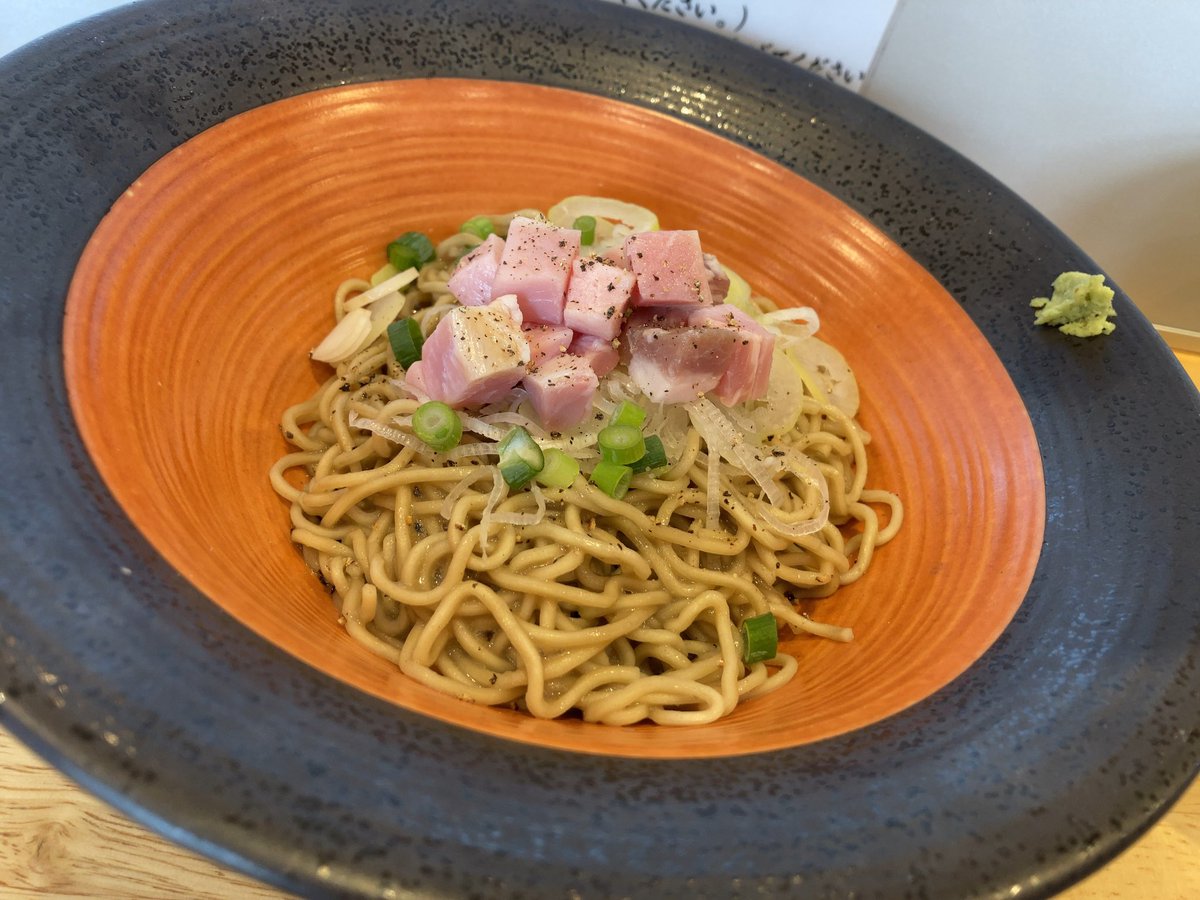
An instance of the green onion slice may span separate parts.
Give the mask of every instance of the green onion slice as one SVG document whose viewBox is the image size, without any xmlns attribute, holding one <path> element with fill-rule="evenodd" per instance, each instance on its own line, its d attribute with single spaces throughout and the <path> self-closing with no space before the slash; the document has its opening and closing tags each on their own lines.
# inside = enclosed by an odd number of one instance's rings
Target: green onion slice
<svg viewBox="0 0 1200 900">
<path fill-rule="evenodd" d="M 643 472 L 656 470 L 668 466 L 668 460 L 660 436 L 652 435 L 645 438 L 645 454 L 638 460 L 630 465 L 635 474 Z"/>
<path fill-rule="evenodd" d="M 461 438 L 463 430 L 461 419 L 451 407 L 441 401 L 430 401 L 421 405 L 412 415 L 412 428 L 415 436 L 437 451 L 445 451 L 457 446 Z"/>
<path fill-rule="evenodd" d="M 485 241 L 495 231 L 494 226 L 489 216 L 480 215 L 472 218 L 463 223 L 460 227 L 460 232 L 474 235 Z"/>
<path fill-rule="evenodd" d="M 594 216 L 588 215 L 583 215 L 576 218 L 572 224 L 572 228 L 581 232 L 581 246 L 589 246 L 593 244 L 595 239 L 596 220 Z"/>
<path fill-rule="evenodd" d="M 773 659 L 777 655 L 778 641 L 777 625 L 773 614 L 765 613 L 743 620 L 741 627 L 743 641 L 742 650 L 743 661 L 748 665 Z"/>
<path fill-rule="evenodd" d="M 422 233 L 409 231 L 398 237 L 387 246 L 387 253 L 388 261 L 400 272 L 413 267 L 418 268 L 433 260 L 436 254 L 432 243 L 428 237 Z"/>
<path fill-rule="evenodd" d="M 535 477 L 538 482 L 549 487 L 560 488 L 570 487 L 579 473 L 579 465 L 578 461 L 560 449 L 552 448 L 543 451 L 544 464 L 541 470 Z"/>
<path fill-rule="evenodd" d="M 602 459 L 619 465 L 628 465 L 642 458 L 646 451 L 645 441 L 639 428 L 629 424 L 612 424 L 601 430 L 598 435 L 597 441 Z"/>
<path fill-rule="evenodd" d="M 387 328 L 388 340 L 396 360 L 403 368 L 407 369 L 415 362 L 421 359 L 424 339 L 419 324 L 414 318 L 409 317 L 390 323 Z"/>
<path fill-rule="evenodd" d="M 641 429 L 647 414 L 643 408 L 628 400 L 623 400 L 612 415 L 610 424 L 623 425 L 630 425 Z"/>
<path fill-rule="evenodd" d="M 632 471 L 630 467 L 605 460 L 601 460 L 596 465 L 590 477 L 591 482 L 607 495 L 616 499 L 621 499 L 628 491 L 632 477 Z"/>
<path fill-rule="evenodd" d="M 498 448 L 500 454 L 499 467 L 502 476 L 510 488 L 517 489 L 525 487 L 544 467 L 544 454 L 528 431 L 523 426 L 515 426 L 500 442 Z"/>
</svg>

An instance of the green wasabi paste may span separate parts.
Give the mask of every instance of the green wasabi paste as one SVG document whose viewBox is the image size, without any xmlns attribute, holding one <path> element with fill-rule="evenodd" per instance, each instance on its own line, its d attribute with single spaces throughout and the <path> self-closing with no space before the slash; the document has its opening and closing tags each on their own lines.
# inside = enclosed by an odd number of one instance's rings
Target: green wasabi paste
<svg viewBox="0 0 1200 900">
<path fill-rule="evenodd" d="M 1065 334 L 1080 337 L 1089 337 L 1112 333 L 1116 324 L 1107 320 L 1116 316 L 1112 303 L 1114 293 L 1112 289 L 1104 285 L 1104 276 L 1077 272 L 1064 272 L 1053 281 L 1053 295 L 1049 298 L 1034 298 L 1029 305 L 1038 310 L 1035 314 L 1035 324 L 1057 327 Z"/>
</svg>

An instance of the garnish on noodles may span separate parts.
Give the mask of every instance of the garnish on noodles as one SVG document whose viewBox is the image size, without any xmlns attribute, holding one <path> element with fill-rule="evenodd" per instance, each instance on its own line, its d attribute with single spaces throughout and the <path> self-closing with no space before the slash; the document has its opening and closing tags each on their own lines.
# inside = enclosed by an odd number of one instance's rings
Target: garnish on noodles
<svg viewBox="0 0 1200 900">
<path fill-rule="evenodd" d="M 291 536 L 336 602 L 344 626 L 356 640 L 425 685 L 474 703 L 511 707 L 545 719 L 573 714 L 600 723 L 702 724 L 730 714 L 740 703 L 784 686 L 798 672 L 797 659 L 779 648 L 779 631 L 849 641 L 849 628 L 814 620 L 797 609 L 802 600 L 827 597 L 860 577 L 903 521 L 899 497 L 867 486 L 867 433 L 857 424 L 858 388 L 842 354 L 814 336 L 819 320 L 812 308 L 779 308 L 702 248 L 698 232 L 662 230 L 653 212 L 619 200 L 570 196 L 549 210 L 473 216 L 435 247 L 426 235 L 408 232 L 387 247 L 388 262 L 369 280 L 347 279 L 333 297 L 335 325 L 311 355 L 334 370 L 312 397 L 284 412 L 283 431 L 294 448 L 271 469 L 272 486 L 290 503 Z"/>
</svg>

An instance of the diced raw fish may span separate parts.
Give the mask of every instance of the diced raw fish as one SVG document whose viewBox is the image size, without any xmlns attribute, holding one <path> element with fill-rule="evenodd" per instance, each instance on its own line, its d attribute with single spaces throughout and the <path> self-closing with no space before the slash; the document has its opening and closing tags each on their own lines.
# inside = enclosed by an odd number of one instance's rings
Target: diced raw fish
<svg viewBox="0 0 1200 900">
<path fill-rule="evenodd" d="M 484 242 L 462 257 L 447 283 L 447 288 L 461 304 L 471 306 L 484 306 L 493 299 L 493 283 L 498 270 L 505 244 L 505 240 L 494 234 L 490 234 Z"/>
<path fill-rule="evenodd" d="M 505 294 L 497 297 L 489 304 L 495 308 L 505 310 L 515 323 L 519 326 L 524 326 L 524 315 L 518 299 L 515 294 Z"/>
<path fill-rule="evenodd" d="M 585 360 L 591 367 L 598 377 L 603 377 L 612 371 L 617 365 L 619 358 L 619 352 L 613 345 L 613 341 L 586 334 L 576 334 L 568 348 L 568 352 Z"/>
<path fill-rule="evenodd" d="M 715 306 L 696 309 L 689 314 L 689 324 L 732 331 L 737 338 L 732 347 L 721 378 L 711 392 L 720 402 L 731 405 L 766 396 L 773 357 L 775 336 L 742 310 L 727 304 L 720 304 Z"/>
<path fill-rule="evenodd" d="M 551 358 L 567 352 L 573 338 L 572 329 L 564 325 L 529 324 L 524 326 L 522 330 L 530 347 L 530 366 L 534 367 Z"/>
<path fill-rule="evenodd" d="M 563 323 L 563 305 L 572 263 L 578 254 L 580 243 L 580 231 L 572 229 L 561 228 L 526 217 L 515 217 L 510 224 L 506 241 L 492 286 L 492 297 L 510 293 L 517 295 L 526 321 L 556 325 Z"/>
<path fill-rule="evenodd" d="M 597 375 L 585 360 L 570 354 L 553 357 L 525 376 L 523 383 L 540 422 L 548 431 L 558 431 L 578 424 L 591 414 L 593 397 L 598 385 Z"/>
<path fill-rule="evenodd" d="M 595 257 L 576 258 L 572 266 L 565 301 L 563 316 L 564 323 L 576 332 L 580 332 L 611 340 L 619 334 L 624 320 L 624 315 L 635 281 L 634 275 L 628 270 L 604 262 Z"/>
<path fill-rule="evenodd" d="M 625 240 L 624 250 L 636 278 L 637 285 L 636 306 L 666 306 L 712 304 L 712 296 L 709 285 L 709 274 L 705 268 L 698 231 L 657 231 L 632 234 Z"/>
<path fill-rule="evenodd" d="M 665 403 L 689 402 L 716 388 L 722 378 L 739 335 L 729 328 L 681 325 L 661 327 L 651 326 L 627 329 L 626 339 L 631 357 L 628 366 L 629 375 L 643 393 L 653 401 Z"/>
<path fill-rule="evenodd" d="M 514 318 L 515 302 L 502 298 L 486 306 L 458 306 L 446 314 L 423 345 L 422 359 L 408 368 L 406 379 L 412 387 L 431 399 L 442 401 L 456 408 L 477 406 L 503 399 L 526 374 L 530 358 L 530 347 L 521 330 L 519 318 Z"/>
<path fill-rule="evenodd" d="M 600 253 L 596 254 L 596 258 L 608 264 L 613 265 L 626 270 L 633 271 L 625 254 L 623 247 L 619 246 L 614 246 L 606 249 Z"/>
</svg>

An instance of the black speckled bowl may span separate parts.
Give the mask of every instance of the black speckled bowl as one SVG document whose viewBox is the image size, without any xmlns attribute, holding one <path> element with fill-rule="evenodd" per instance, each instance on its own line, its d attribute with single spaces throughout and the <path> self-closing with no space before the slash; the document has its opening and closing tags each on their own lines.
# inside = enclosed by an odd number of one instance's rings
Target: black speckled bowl
<svg viewBox="0 0 1200 900">
<path fill-rule="evenodd" d="M 605 3 L 216 2 L 140 3 L 40 41 L 0 62 L 0 322 L 11 346 L 1 359 L 3 430 L 0 452 L 0 714 L 5 724 L 83 783 L 142 821 L 218 859 L 302 893 L 560 896 L 787 894 L 860 897 L 1046 895 L 1103 863 L 1145 829 L 1196 774 L 1200 731 L 1200 586 L 1192 555 L 1200 534 L 1200 408 L 1195 391 L 1143 317 L 1119 294 L 1119 331 L 1088 342 L 1032 327 L 1026 303 L 1063 270 L 1098 268 L 1021 201 L 942 145 L 858 98 L 727 40 Z M 1030 414 L 1043 456 L 1046 487 L 1045 546 L 1025 602 L 992 649 L 948 687 L 903 712 L 840 737 L 749 757 L 661 761 L 574 754 L 499 740 L 400 709 L 324 676 L 255 636 L 188 583 L 139 534 L 96 472 L 68 408 L 62 363 L 62 320 L 71 270 L 100 219 L 129 183 L 167 151 L 233 114 L 319 87 L 431 75 L 524 81 L 589 92 L 656 109 L 753 149 L 829 190 L 890 234 L 958 299 L 1005 364 Z"/>
</svg>

